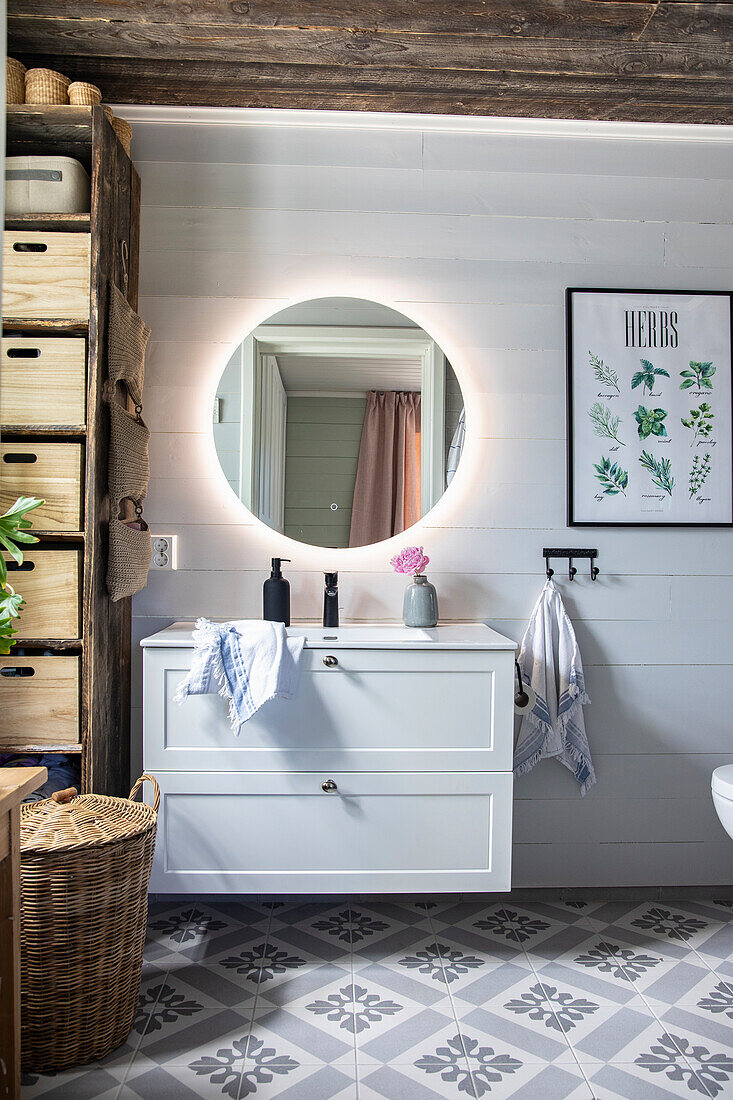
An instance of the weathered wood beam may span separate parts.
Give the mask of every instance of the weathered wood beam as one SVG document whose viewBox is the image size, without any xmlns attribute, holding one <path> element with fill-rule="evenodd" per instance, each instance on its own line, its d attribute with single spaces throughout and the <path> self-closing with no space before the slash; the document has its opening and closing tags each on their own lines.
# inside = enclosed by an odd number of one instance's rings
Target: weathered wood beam
<svg viewBox="0 0 733 1100">
<path fill-rule="evenodd" d="M 631 76 L 610 81 L 570 76 L 530 74 L 503 77 L 490 74 L 433 70 L 428 75 L 416 70 L 376 69 L 350 71 L 336 66 L 247 65 L 206 62 L 164 62 L 129 59 L 73 57 L 57 58 L 35 55 L 26 58 L 31 64 L 48 65 L 52 62 L 72 77 L 93 79 L 103 88 L 106 98 L 117 102 L 208 106 L 267 107 L 479 114 L 505 116 L 680 122 L 725 123 L 733 118 L 733 93 L 727 84 L 691 79 L 662 78 L 641 83 Z"/>
<path fill-rule="evenodd" d="M 480 35 L 413 34 L 339 30 L 236 28 L 120 23 L 93 20 L 52 20 L 34 17 L 11 17 L 7 23 L 11 48 L 19 53 L 40 52 L 50 55 L 79 55 L 191 61 L 234 62 L 245 64 L 333 65 L 355 70 L 372 66 L 427 70 L 479 70 L 488 72 L 585 74 L 604 78 L 628 74 L 640 78 L 693 76 L 710 80 L 730 79 L 733 68 L 733 50 L 702 47 L 692 44 L 656 46 L 643 43 L 586 43 L 490 38 Z"/>
</svg>

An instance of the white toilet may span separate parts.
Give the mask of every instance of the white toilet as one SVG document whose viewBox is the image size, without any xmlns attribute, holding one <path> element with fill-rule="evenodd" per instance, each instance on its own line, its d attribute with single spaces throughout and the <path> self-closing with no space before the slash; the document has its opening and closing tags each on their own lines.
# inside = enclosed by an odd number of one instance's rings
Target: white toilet
<svg viewBox="0 0 733 1100">
<path fill-rule="evenodd" d="M 711 781 L 712 796 L 716 811 L 723 826 L 729 835 L 733 838 L 733 764 L 727 764 L 714 770 Z"/>
</svg>

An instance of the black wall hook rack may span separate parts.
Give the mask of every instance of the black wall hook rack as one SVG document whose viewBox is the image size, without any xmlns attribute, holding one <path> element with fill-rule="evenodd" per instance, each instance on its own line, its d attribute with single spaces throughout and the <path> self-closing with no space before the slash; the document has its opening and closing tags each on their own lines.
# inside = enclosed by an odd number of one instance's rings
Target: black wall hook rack
<svg viewBox="0 0 733 1100">
<path fill-rule="evenodd" d="M 590 580 L 595 581 L 599 574 L 599 570 L 594 561 L 598 555 L 598 550 L 594 548 L 543 548 L 542 554 L 545 560 L 546 572 L 548 579 L 552 577 L 555 571 L 550 566 L 550 558 L 567 558 L 569 562 L 569 579 L 573 581 L 577 573 L 577 569 L 573 564 L 573 559 L 582 558 L 590 559 Z"/>
</svg>

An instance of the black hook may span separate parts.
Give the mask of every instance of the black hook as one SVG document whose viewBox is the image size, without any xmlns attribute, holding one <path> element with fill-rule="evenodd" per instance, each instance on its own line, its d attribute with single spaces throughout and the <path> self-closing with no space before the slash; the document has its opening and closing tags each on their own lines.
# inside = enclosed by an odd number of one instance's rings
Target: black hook
<svg viewBox="0 0 733 1100">
<path fill-rule="evenodd" d="M 518 662 L 515 658 L 515 667 L 518 684 L 518 689 L 515 694 L 514 698 L 514 702 L 517 707 L 522 708 L 526 707 L 529 702 L 529 697 L 524 689 L 520 667 Z"/>
<path fill-rule="evenodd" d="M 550 567 L 549 562 L 549 557 L 545 554 L 546 571 L 547 579 L 551 579 L 554 574 L 554 570 Z"/>
<path fill-rule="evenodd" d="M 573 566 L 573 559 L 569 557 L 569 577 L 570 581 L 574 580 L 577 573 L 577 568 Z"/>
<path fill-rule="evenodd" d="M 599 568 L 594 565 L 595 559 L 591 558 L 590 572 L 591 580 L 594 581 L 596 580 L 599 574 Z"/>
</svg>

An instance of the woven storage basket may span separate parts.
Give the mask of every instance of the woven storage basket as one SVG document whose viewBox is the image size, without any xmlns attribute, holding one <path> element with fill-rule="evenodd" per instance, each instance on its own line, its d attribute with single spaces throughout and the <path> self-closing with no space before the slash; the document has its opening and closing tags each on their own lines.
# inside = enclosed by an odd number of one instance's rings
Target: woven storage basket
<svg viewBox="0 0 733 1100">
<path fill-rule="evenodd" d="M 50 69 L 37 68 L 27 70 L 25 78 L 25 101 L 30 104 L 69 104 L 68 89 L 71 80 L 62 74 Z"/>
<path fill-rule="evenodd" d="M 149 461 L 149 430 L 141 419 L 124 409 L 113 398 L 109 403 L 110 418 L 109 467 L 108 471 L 109 489 L 112 500 L 116 504 L 127 498 L 140 502 L 145 498 L 150 474 Z"/>
<path fill-rule="evenodd" d="M 127 121 L 114 115 L 110 121 L 113 129 L 128 156 L 131 148 L 132 127 Z"/>
<path fill-rule="evenodd" d="M 148 526 L 142 518 L 134 520 L 123 520 L 113 516 L 109 524 L 108 568 L 106 582 L 112 602 L 134 595 L 145 586 L 152 558 L 151 534 Z"/>
<path fill-rule="evenodd" d="M 147 914 L 147 890 L 154 851 L 159 790 L 154 778 L 143 774 L 131 791 L 130 800 L 96 795 L 75 796 L 74 788 L 21 808 L 21 1051 L 23 1069 L 42 1072 L 98 1060 L 125 1041 L 133 1025 L 138 1000 Z M 154 785 L 154 807 L 131 801 L 146 778 Z"/>
<path fill-rule="evenodd" d="M 73 105 L 88 105 L 93 106 L 101 104 L 102 96 L 100 89 L 93 84 L 81 81 L 71 82 L 68 88 L 68 95 L 69 103 Z"/>
<path fill-rule="evenodd" d="M 21 104 L 25 102 L 25 78 L 26 68 L 20 61 L 8 56 L 6 66 L 6 103 L 11 104 Z"/>
</svg>

